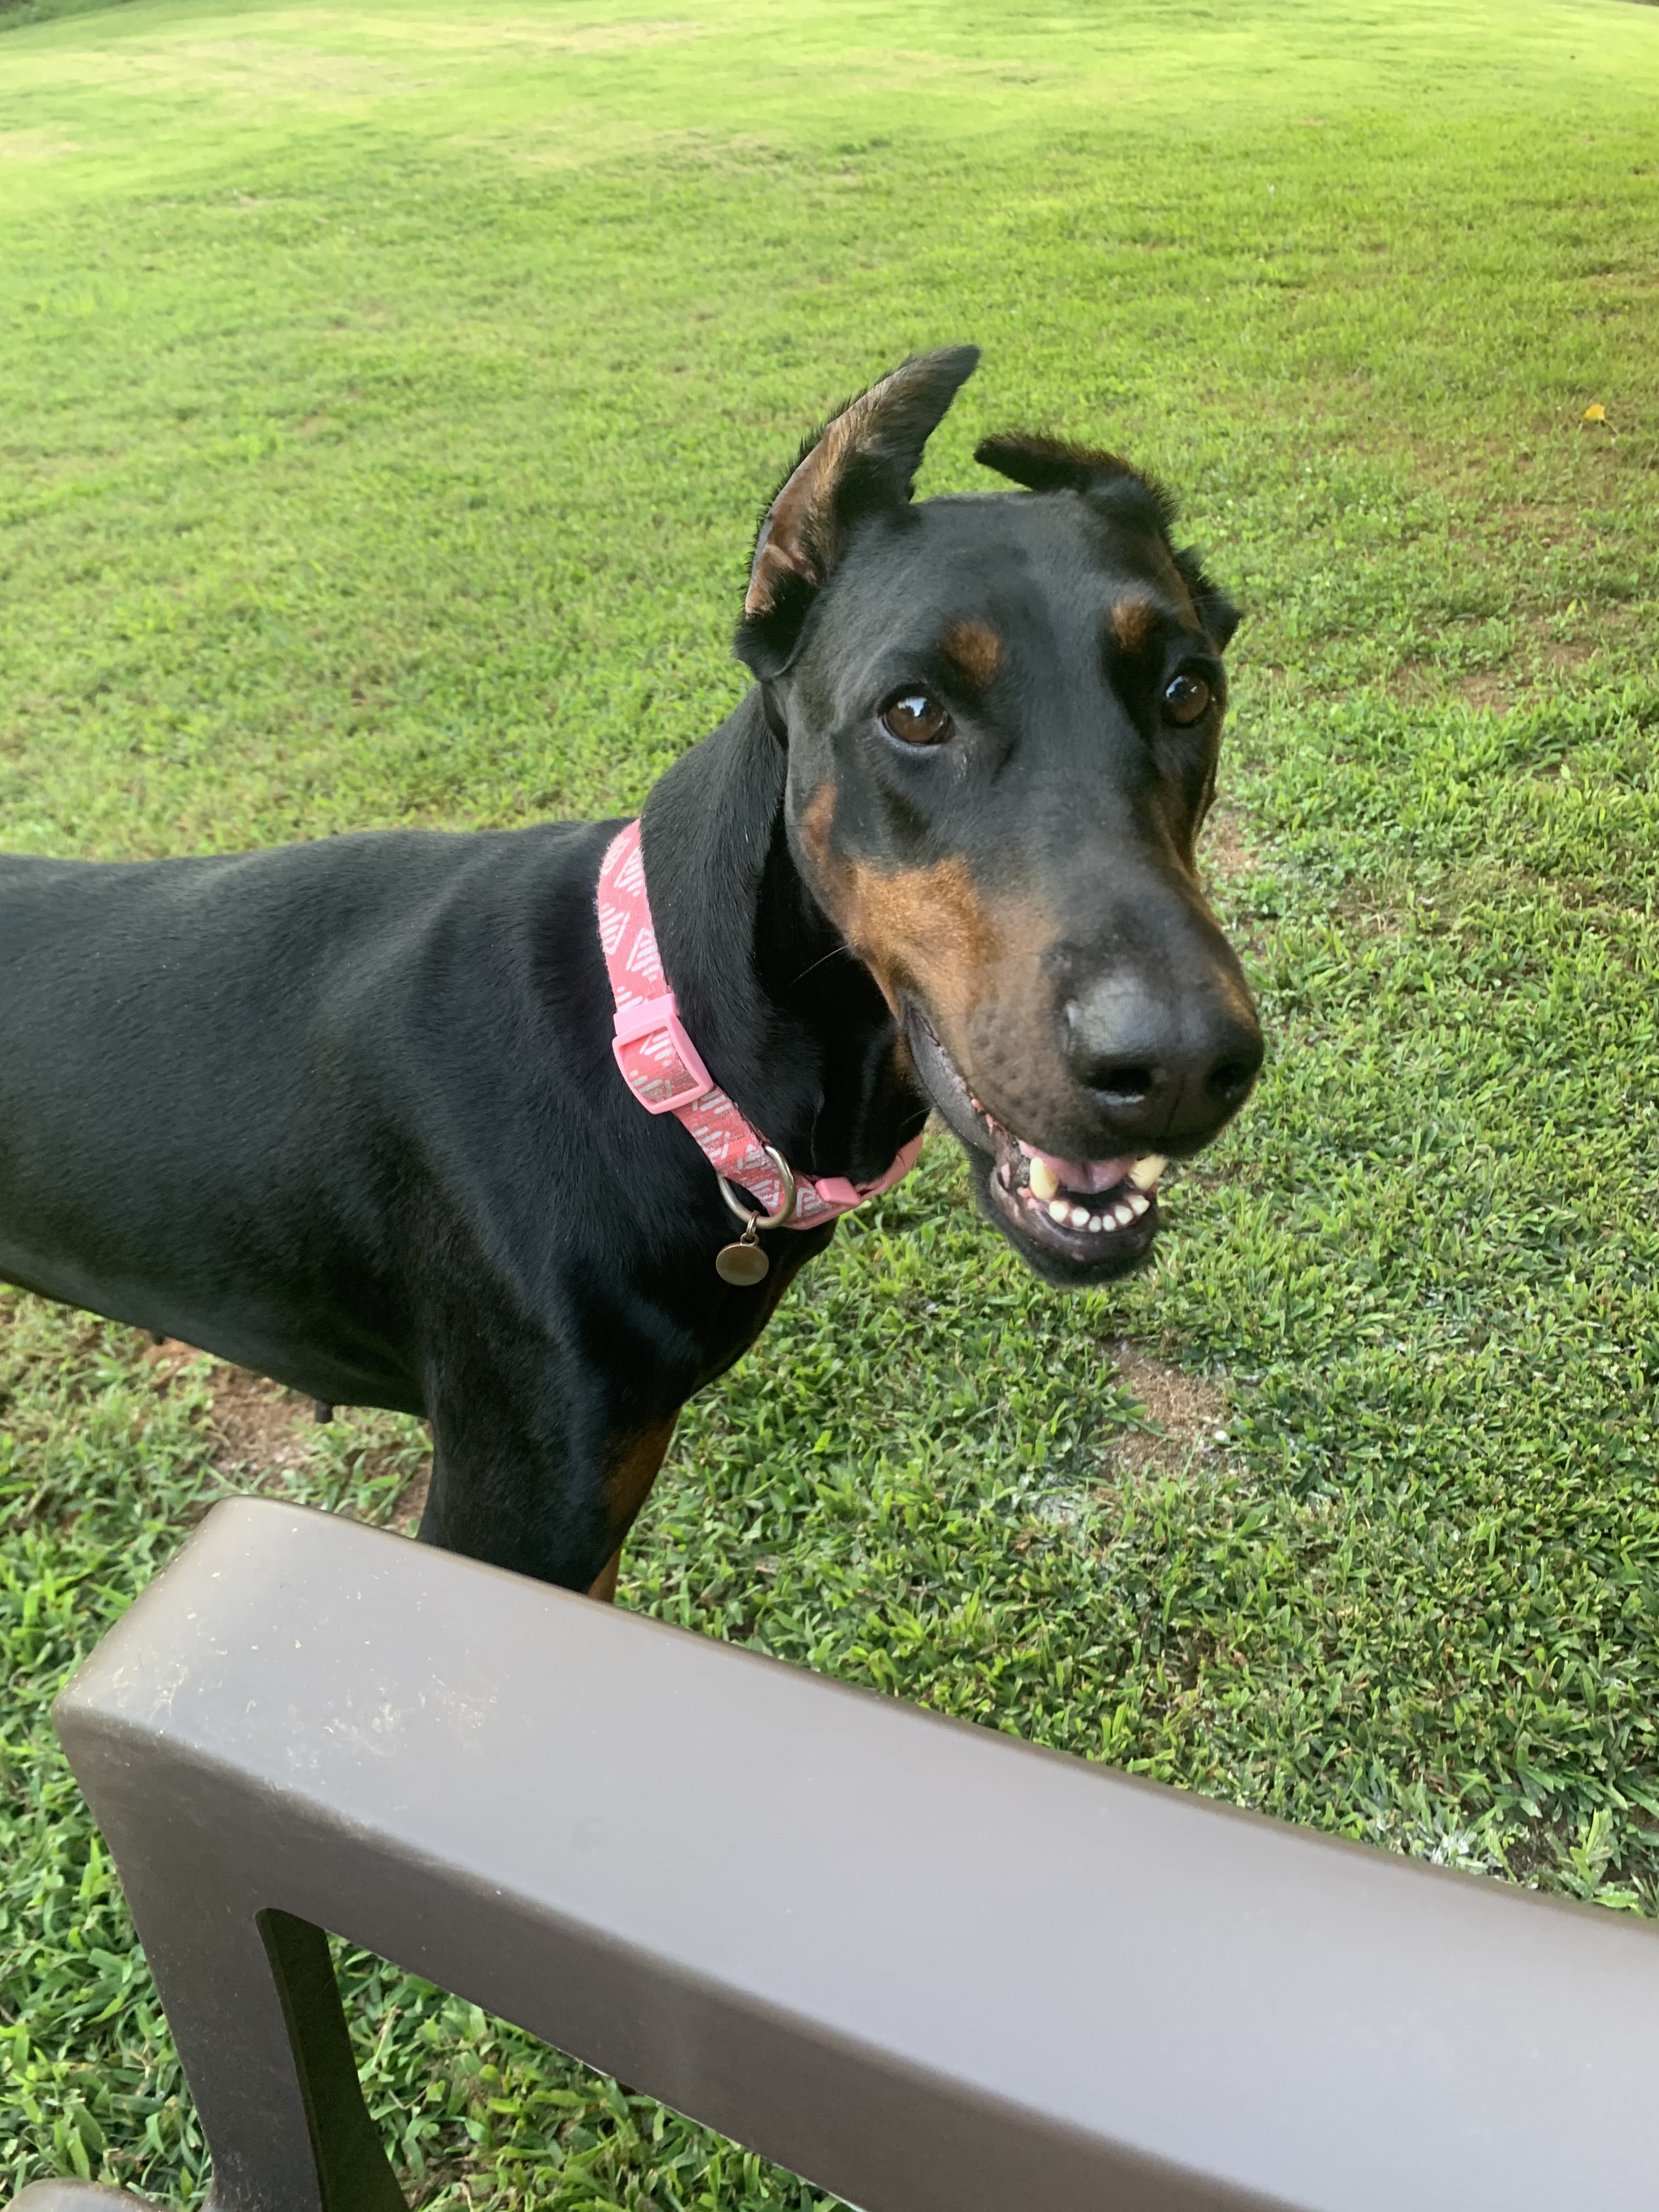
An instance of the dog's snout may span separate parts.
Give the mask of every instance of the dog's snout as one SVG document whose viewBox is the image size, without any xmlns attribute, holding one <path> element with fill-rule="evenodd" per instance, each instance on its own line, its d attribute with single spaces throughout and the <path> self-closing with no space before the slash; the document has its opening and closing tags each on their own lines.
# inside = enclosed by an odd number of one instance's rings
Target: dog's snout
<svg viewBox="0 0 1659 2212">
<path fill-rule="evenodd" d="M 1128 970 L 1103 975 L 1065 999 L 1062 1008 L 1065 1054 L 1071 1072 L 1118 1139 L 1153 1148 L 1195 1148 L 1212 1137 L 1249 1095 L 1262 1061 L 1261 1031 L 1247 1001 L 1231 988 L 1173 991 Z"/>
</svg>

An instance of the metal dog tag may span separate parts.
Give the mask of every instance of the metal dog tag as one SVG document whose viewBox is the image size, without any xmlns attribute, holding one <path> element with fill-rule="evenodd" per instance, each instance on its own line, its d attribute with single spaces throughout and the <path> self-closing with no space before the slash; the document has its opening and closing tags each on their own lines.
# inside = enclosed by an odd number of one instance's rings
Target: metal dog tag
<svg viewBox="0 0 1659 2212">
<path fill-rule="evenodd" d="M 755 1242 L 744 1241 L 729 1243 L 717 1253 L 714 1264 L 720 1278 L 727 1283 L 738 1286 L 751 1286 L 760 1282 L 768 1274 L 769 1265 L 768 1255 Z"/>
<path fill-rule="evenodd" d="M 741 1239 L 720 1249 L 715 1257 L 716 1271 L 723 1280 L 735 1286 L 751 1286 L 762 1281 L 769 1273 L 769 1261 L 757 1240 L 757 1230 L 781 1228 L 793 1217 L 797 1197 L 796 1177 L 781 1153 L 770 1145 L 763 1147 L 776 1170 L 781 1182 L 780 1202 L 775 1212 L 763 1216 L 744 1205 L 725 1176 L 717 1176 L 720 1194 L 730 1212 L 744 1224 Z"/>
</svg>

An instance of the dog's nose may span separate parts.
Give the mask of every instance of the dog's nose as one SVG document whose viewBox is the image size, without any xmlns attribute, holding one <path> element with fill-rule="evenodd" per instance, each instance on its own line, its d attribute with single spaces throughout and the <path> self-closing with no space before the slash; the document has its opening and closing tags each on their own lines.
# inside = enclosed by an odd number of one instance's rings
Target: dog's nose
<svg viewBox="0 0 1659 2212">
<path fill-rule="evenodd" d="M 1108 972 L 1066 999 L 1062 1008 L 1065 1054 L 1069 1067 L 1117 1139 L 1155 1149 L 1194 1149 L 1212 1138 L 1243 1102 L 1254 1083 L 1264 1056 L 1261 1030 L 1249 1006 L 1231 988 L 1164 988 L 1131 971 Z"/>
</svg>

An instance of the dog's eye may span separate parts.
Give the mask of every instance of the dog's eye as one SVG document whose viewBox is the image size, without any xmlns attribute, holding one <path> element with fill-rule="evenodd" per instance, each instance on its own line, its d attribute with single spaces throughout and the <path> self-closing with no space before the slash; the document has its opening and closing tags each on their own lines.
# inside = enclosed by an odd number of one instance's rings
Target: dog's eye
<svg viewBox="0 0 1659 2212">
<path fill-rule="evenodd" d="M 1183 726 L 1193 725 L 1207 711 L 1212 701 L 1211 688 L 1203 679 L 1188 674 L 1177 675 L 1165 689 L 1163 699 L 1164 710 L 1169 719 Z"/>
<path fill-rule="evenodd" d="M 908 692 L 890 701 L 880 714 L 881 724 L 889 734 L 909 745 L 928 746 L 942 744 L 951 736 L 953 726 L 949 714 L 942 704 L 923 692 Z"/>
</svg>

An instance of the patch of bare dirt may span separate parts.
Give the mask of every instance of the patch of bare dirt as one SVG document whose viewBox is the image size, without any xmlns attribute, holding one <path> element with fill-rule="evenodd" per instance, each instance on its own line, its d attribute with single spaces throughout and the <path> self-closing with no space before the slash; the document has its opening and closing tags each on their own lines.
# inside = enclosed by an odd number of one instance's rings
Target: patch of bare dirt
<svg viewBox="0 0 1659 2212">
<path fill-rule="evenodd" d="M 1513 675 L 1505 670 L 1478 672 L 1455 680 L 1449 689 L 1478 711 L 1506 712 L 1516 703 L 1516 688 Z"/>
<path fill-rule="evenodd" d="M 81 151 L 80 145 L 76 142 L 57 137 L 45 131 L 32 130 L 0 132 L 0 161 L 46 161 Z"/>
<path fill-rule="evenodd" d="M 1401 935 L 1406 925 L 1401 911 L 1378 895 L 1374 886 L 1362 884 L 1335 902 L 1334 911 L 1347 935 L 1357 938 L 1387 939 Z"/>
<path fill-rule="evenodd" d="M 1113 1473 L 1138 1475 L 1149 1472 L 1179 1474 L 1195 1459 L 1220 1451 L 1226 1441 L 1220 1430 L 1225 1412 L 1224 1392 L 1217 1382 L 1158 1360 L 1123 1340 L 1111 1348 L 1119 1376 L 1144 1407 L 1152 1427 L 1125 1431 L 1113 1438 L 1110 1458 Z"/>
<path fill-rule="evenodd" d="M 1259 858 L 1245 831 L 1240 816 L 1224 801 L 1217 801 L 1207 816 L 1200 838 L 1199 860 L 1205 875 L 1218 879 L 1235 879 L 1252 872 L 1259 865 Z"/>
<path fill-rule="evenodd" d="M 1622 611 L 1607 610 L 1596 616 L 1593 630 L 1563 638 L 1551 634 L 1550 625 L 1557 617 L 1541 615 L 1525 619 L 1516 646 L 1496 665 L 1457 676 L 1427 660 L 1402 662 L 1389 684 L 1395 696 L 1415 705 L 1449 697 L 1460 698 L 1476 710 L 1503 714 L 1531 702 L 1538 694 L 1583 669 L 1606 647 L 1618 644 Z"/>
<path fill-rule="evenodd" d="M 665 42 L 685 41 L 706 35 L 708 27 L 696 20 L 678 18 L 645 19 L 627 22 L 567 25 L 524 15 L 423 22 L 409 16 L 354 15 L 350 20 L 355 32 L 393 38 L 401 45 L 417 43 L 430 48 L 471 50 L 495 54 L 505 49 L 528 48 L 563 55 L 609 54 Z"/>
<path fill-rule="evenodd" d="M 301 1465 L 308 1456 L 318 1424 L 314 1402 L 264 1377 L 170 1340 L 149 1347 L 144 1356 L 159 1376 L 167 1382 L 199 1362 L 207 1361 L 211 1407 L 209 1420 L 216 1439 L 210 1462 L 222 1475 L 234 1475 L 258 1488 Z"/>
<path fill-rule="evenodd" d="M 215 1441 L 210 1461 L 216 1472 L 244 1490 L 277 1489 L 310 1459 L 318 1439 L 319 1419 L 317 1401 L 254 1373 L 169 1339 L 161 1345 L 147 1344 L 144 1355 L 164 1389 L 180 1375 L 205 1363 L 210 1401 L 210 1425 Z M 418 1525 L 429 1484 L 429 1462 L 400 1497 L 391 1526 L 410 1535 Z"/>
<path fill-rule="evenodd" d="M 1593 641 L 1581 638 L 1565 641 L 1550 641 L 1528 661 L 1507 662 L 1496 670 L 1477 672 L 1454 681 L 1449 689 L 1476 709 L 1501 713 L 1508 712 L 1548 678 L 1571 674 L 1591 660 L 1596 648 Z"/>
<path fill-rule="evenodd" d="M 391 1525 L 400 1533 L 411 1536 L 416 1533 L 430 1486 L 430 1464 L 429 1460 L 400 1498 Z"/>
</svg>

